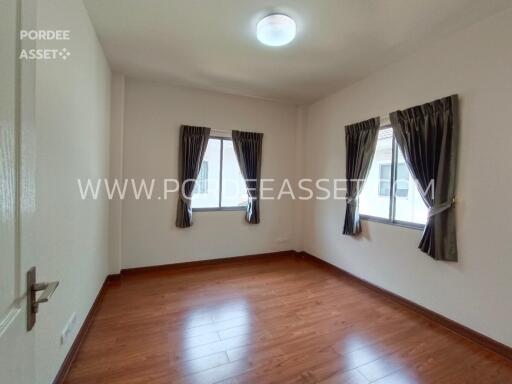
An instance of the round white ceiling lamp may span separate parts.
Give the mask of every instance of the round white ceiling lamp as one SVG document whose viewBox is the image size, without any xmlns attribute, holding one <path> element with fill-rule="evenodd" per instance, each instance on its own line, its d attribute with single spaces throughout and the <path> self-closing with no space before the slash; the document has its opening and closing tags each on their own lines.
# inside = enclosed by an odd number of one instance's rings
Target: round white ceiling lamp
<svg viewBox="0 0 512 384">
<path fill-rule="evenodd" d="M 259 21 L 257 25 L 257 38 L 262 43 L 269 46 L 283 46 L 290 43 L 296 37 L 296 22 L 290 17 L 283 14 L 271 14 Z"/>
</svg>

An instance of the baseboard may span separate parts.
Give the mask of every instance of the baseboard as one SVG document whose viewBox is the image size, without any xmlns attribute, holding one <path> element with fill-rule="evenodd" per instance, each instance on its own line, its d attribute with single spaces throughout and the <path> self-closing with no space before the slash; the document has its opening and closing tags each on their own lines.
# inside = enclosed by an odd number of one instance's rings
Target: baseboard
<svg viewBox="0 0 512 384">
<path fill-rule="evenodd" d="M 120 280 L 121 278 L 121 274 L 119 273 L 117 274 L 112 274 L 108 275 L 106 280 L 109 282 L 115 282 Z"/>
<path fill-rule="evenodd" d="M 102 286 L 81 327 L 60 368 L 52 384 L 60 384 L 64 383 L 66 377 L 79 349 L 91 325 L 98 310 L 106 289 L 107 284 L 111 281 L 114 280 L 116 275 L 108 275 L 102 285 Z"/>
<path fill-rule="evenodd" d="M 512 348 L 506 345 L 480 333 L 440 314 L 420 305 L 392 292 L 382 288 L 368 281 L 354 275 L 336 266 L 331 264 L 324 260 L 305 252 L 300 252 L 304 257 L 308 258 L 314 262 L 354 280 L 359 283 L 397 303 L 401 304 L 422 315 L 459 335 L 464 337 L 512 361 Z"/>
<path fill-rule="evenodd" d="M 297 252 L 290 250 L 282 251 L 248 255 L 214 259 L 168 264 L 144 267 L 139 267 L 122 269 L 120 274 L 121 276 L 126 275 L 137 274 L 147 272 L 162 271 L 177 270 L 200 267 L 210 266 L 219 264 L 232 263 L 251 260 L 258 260 L 269 257 L 296 256 Z"/>
</svg>

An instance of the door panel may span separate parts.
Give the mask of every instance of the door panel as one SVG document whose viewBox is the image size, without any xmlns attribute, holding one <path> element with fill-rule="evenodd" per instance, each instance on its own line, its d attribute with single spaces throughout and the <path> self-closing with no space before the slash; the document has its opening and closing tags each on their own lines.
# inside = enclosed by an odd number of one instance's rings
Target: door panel
<svg viewBox="0 0 512 384">
<path fill-rule="evenodd" d="M 34 369 L 34 332 L 27 332 L 25 273 L 29 266 L 36 265 L 35 254 L 31 247 L 29 230 L 32 214 L 30 198 L 35 193 L 29 186 L 34 184 L 34 164 L 30 161 L 31 155 L 27 150 L 34 150 L 34 127 L 33 123 L 34 109 L 35 66 L 33 62 L 18 60 L 19 49 L 30 48 L 30 43 L 23 43 L 23 47 L 18 39 L 19 29 L 34 29 L 36 8 L 34 0 L 0 0 L 0 369 L 2 382 L 17 384 L 31 384 L 36 383 Z"/>
</svg>

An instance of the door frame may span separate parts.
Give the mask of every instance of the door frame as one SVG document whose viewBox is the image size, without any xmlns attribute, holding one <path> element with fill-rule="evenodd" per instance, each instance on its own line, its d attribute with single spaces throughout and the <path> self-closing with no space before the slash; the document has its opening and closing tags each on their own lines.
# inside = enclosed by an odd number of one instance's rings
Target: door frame
<svg viewBox="0 0 512 384">
<path fill-rule="evenodd" d="M 7 215 L 13 234 L 8 236 L 13 240 L 12 247 L 7 246 L 8 257 L 14 257 L 11 271 L 14 275 L 11 297 L 7 297 L 5 309 L 0 315 L 0 351 L 2 355 L 0 361 L 2 368 L 2 379 L 15 383 L 30 384 L 36 382 L 35 365 L 35 332 L 27 333 L 26 286 L 26 271 L 32 266 L 37 265 L 37 255 L 34 242 L 35 194 L 35 177 L 36 173 L 35 154 L 36 145 L 35 118 L 35 87 L 36 65 L 33 60 L 19 60 L 21 49 L 34 49 L 36 45 L 35 41 L 19 39 L 21 29 L 37 29 L 37 0 L 5 0 L 13 4 L 11 17 L 15 15 L 13 27 L 15 40 L 13 46 L 14 70 L 6 76 L 14 75 L 13 94 L 14 105 L 11 125 L 5 130 L 12 140 L 6 150 L 13 152 L 4 157 L 10 161 L 9 170 L 12 174 L 5 179 L 12 180 L 12 198 L 6 198 L 5 203 L 13 212 Z M 10 33 L 8 39 L 13 38 Z"/>
</svg>

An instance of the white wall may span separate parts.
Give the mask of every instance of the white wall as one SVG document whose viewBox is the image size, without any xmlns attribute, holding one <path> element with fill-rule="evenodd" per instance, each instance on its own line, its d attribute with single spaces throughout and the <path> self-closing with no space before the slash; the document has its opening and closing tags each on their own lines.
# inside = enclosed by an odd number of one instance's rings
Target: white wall
<svg viewBox="0 0 512 384">
<path fill-rule="evenodd" d="M 76 311 L 77 319 L 76 334 L 91 306 L 108 272 L 108 200 L 82 201 L 77 186 L 77 178 L 107 178 L 109 171 L 110 78 L 110 71 L 87 14 L 81 0 L 38 0 L 38 29 L 70 29 L 72 40 L 55 42 L 40 42 L 38 47 L 67 48 L 71 53 L 70 58 L 37 62 L 36 75 L 36 119 L 37 141 L 36 166 L 37 170 L 35 212 L 38 265 L 38 281 L 60 280 L 60 284 L 51 301 L 41 306 L 35 330 L 36 338 L 36 375 L 38 383 L 51 383 L 72 343 L 60 346 L 60 335 L 72 313 Z"/>
<path fill-rule="evenodd" d="M 305 176 L 343 178 L 345 174 L 344 125 L 457 93 L 460 97 L 461 126 L 457 204 L 458 238 L 460 262 L 456 263 L 436 262 L 416 249 L 422 232 L 378 223 L 364 223 L 364 238 L 356 239 L 341 235 L 346 205 L 341 201 L 312 201 L 305 206 L 305 250 L 377 285 L 394 292 L 506 344 L 512 345 L 512 235 L 510 194 L 512 170 L 510 155 L 512 144 L 511 110 L 512 102 L 512 9 L 476 24 L 414 54 L 329 97 L 317 102 L 308 109 L 308 120 L 304 146 L 306 159 Z"/>
<path fill-rule="evenodd" d="M 274 178 L 280 182 L 283 178 L 295 176 L 295 151 L 297 108 L 292 105 L 143 81 L 126 79 L 125 89 L 124 148 L 123 174 L 125 178 L 139 180 L 143 178 L 149 181 L 153 178 L 157 180 L 155 188 L 157 197 L 163 189 L 162 180 L 166 178 L 177 178 L 179 129 L 181 124 L 207 126 L 215 130 L 236 130 L 264 132 L 263 149 L 262 178 Z M 122 268 L 165 264 L 287 250 L 294 247 L 294 204 L 291 200 L 261 201 L 261 224 L 249 225 L 244 222 L 243 211 L 197 212 L 193 216 L 194 225 L 187 229 L 175 228 L 177 192 L 168 199 L 135 200 L 132 193 L 122 203 Z"/>
</svg>

